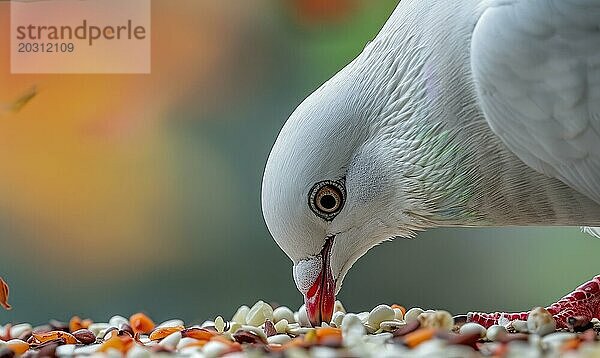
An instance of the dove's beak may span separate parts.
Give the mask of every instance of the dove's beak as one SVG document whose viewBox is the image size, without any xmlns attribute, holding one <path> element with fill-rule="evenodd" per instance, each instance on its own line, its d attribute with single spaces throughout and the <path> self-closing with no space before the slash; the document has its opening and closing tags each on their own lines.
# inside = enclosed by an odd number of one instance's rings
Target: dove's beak
<svg viewBox="0 0 600 358">
<path fill-rule="evenodd" d="M 328 237 L 321 252 L 322 264 L 322 270 L 317 279 L 305 295 L 305 305 L 309 320 L 313 326 L 320 326 L 321 322 L 330 322 L 332 317 L 335 300 L 335 281 L 332 274 L 330 266 L 330 254 L 333 243 L 333 237 Z"/>
</svg>

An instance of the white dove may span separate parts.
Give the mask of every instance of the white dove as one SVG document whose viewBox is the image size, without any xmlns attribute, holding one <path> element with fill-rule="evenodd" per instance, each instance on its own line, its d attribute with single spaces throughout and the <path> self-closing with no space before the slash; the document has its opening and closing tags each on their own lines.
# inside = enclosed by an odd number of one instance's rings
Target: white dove
<svg viewBox="0 0 600 358">
<path fill-rule="evenodd" d="M 262 185 L 262 209 L 268 228 L 278 245 L 293 260 L 293 274 L 297 287 L 304 295 L 308 315 L 313 326 L 331 319 L 335 297 L 349 268 L 373 246 L 396 237 L 411 237 L 426 228 L 456 226 L 504 226 L 527 225 L 600 226 L 600 0 L 431 0 L 402 0 L 378 35 L 364 49 L 361 54 L 300 104 L 281 129 L 268 159 Z M 571 314 L 591 318 L 600 316 L 600 275 L 549 308 L 562 328 Z M 490 326 L 501 315 L 471 313 L 468 319 Z M 505 317 L 523 317 L 523 313 Z"/>
</svg>

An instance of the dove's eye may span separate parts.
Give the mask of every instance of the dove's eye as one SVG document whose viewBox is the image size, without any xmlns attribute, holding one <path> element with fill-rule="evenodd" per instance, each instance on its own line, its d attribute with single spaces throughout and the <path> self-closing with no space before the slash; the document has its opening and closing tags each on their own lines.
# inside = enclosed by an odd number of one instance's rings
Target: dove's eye
<svg viewBox="0 0 600 358">
<path fill-rule="evenodd" d="M 318 216 L 328 221 L 333 219 L 341 210 L 344 204 L 345 189 L 343 185 L 337 182 L 331 181 L 321 181 L 323 182 L 316 183 L 309 192 L 309 205 L 312 211 Z"/>
</svg>

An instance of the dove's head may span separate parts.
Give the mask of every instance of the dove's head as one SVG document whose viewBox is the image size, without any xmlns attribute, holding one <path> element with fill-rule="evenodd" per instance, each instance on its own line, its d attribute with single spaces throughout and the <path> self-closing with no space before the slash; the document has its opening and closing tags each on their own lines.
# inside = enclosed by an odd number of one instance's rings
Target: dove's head
<svg viewBox="0 0 600 358">
<path fill-rule="evenodd" d="M 359 80 L 345 69 L 306 99 L 292 114 L 280 132 L 266 164 L 262 187 L 262 202 L 263 214 L 270 232 L 277 243 L 293 262 L 293 276 L 298 288 L 304 296 L 308 316 L 313 325 L 331 319 L 336 294 L 340 288 L 344 277 L 352 265 L 373 246 L 393 237 L 406 235 L 410 220 L 404 208 L 400 175 L 402 171 L 388 139 L 370 125 L 374 116 L 380 115 L 377 103 L 364 94 L 366 90 Z"/>
</svg>

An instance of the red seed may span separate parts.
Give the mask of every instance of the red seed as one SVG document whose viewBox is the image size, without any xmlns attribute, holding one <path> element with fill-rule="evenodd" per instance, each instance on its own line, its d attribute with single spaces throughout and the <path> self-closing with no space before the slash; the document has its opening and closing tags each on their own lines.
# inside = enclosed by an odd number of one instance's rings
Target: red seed
<svg viewBox="0 0 600 358">
<path fill-rule="evenodd" d="M 6 310 L 10 310 L 12 308 L 10 304 L 8 302 L 9 292 L 9 288 L 7 284 L 3 279 L 4 278 L 0 277 L 0 306 L 4 307 Z"/>
<path fill-rule="evenodd" d="M 176 326 L 172 327 L 163 327 L 155 329 L 148 337 L 152 340 L 158 340 L 166 337 L 171 334 L 175 332 L 178 332 L 184 330 L 184 326 Z"/>
<path fill-rule="evenodd" d="M 77 339 L 73 335 L 67 332 L 59 331 L 49 331 L 51 332 L 39 333 L 33 333 L 33 337 L 40 343 L 44 343 L 50 341 L 59 339 L 63 339 L 66 344 L 77 344 Z"/>
<path fill-rule="evenodd" d="M 130 316 L 129 324 L 133 330 L 134 333 L 140 333 L 147 334 L 151 332 L 155 328 L 155 324 L 148 316 L 143 313 L 137 313 Z"/>
<path fill-rule="evenodd" d="M 181 331 L 182 337 L 183 338 L 187 337 L 196 339 L 201 340 L 209 340 L 215 336 L 217 335 L 217 333 L 203 328 L 192 327 L 194 328 L 191 328 L 185 329 Z"/>
</svg>

